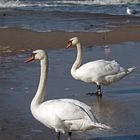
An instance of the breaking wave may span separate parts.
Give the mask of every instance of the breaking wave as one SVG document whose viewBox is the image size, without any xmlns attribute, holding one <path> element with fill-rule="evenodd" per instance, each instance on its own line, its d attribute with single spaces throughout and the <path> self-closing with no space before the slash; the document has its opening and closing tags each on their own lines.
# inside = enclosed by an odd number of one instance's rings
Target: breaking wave
<svg viewBox="0 0 140 140">
<path fill-rule="evenodd" d="M 120 4 L 135 3 L 139 3 L 140 1 L 140 0 L 61 0 L 56 2 L 58 2 L 58 3 L 73 4 L 89 5 L 93 4 L 102 5 L 109 5 Z"/>
<path fill-rule="evenodd" d="M 52 7 L 61 6 L 78 5 L 96 5 L 94 4 L 99 5 L 114 5 L 119 4 L 136 3 L 140 3 L 140 0 L 1 0 L 0 2 L 0 6 L 1 8 L 14 7 Z"/>
</svg>

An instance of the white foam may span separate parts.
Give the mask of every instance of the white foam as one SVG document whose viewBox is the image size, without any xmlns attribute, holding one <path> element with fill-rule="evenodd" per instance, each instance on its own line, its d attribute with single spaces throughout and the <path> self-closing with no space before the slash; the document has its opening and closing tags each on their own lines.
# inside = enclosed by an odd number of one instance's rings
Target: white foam
<svg viewBox="0 0 140 140">
<path fill-rule="evenodd" d="M 37 2 L 33 1 L 34 2 L 30 1 L 26 1 L 14 0 L 0 0 L 0 6 L 1 8 L 18 7 L 30 7 L 34 6 L 43 7 L 41 6 L 46 7 L 52 7 L 63 6 L 67 6 L 65 5 L 69 6 L 69 4 L 84 5 L 91 5 L 95 4 L 100 5 L 105 5 L 120 4 L 135 3 L 139 3 L 139 0 L 60 0 L 52 1 L 52 4 L 51 1 L 52 0 L 48 1 L 35 1 Z"/>
<path fill-rule="evenodd" d="M 15 1 L 1 1 L 0 3 L 0 7 L 4 8 L 9 7 L 17 7 L 19 4 L 20 3 L 19 0 Z"/>
<path fill-rule="evenodd" d="M 139 3 L 139 0 L 122 0 L 124 1 L 120 0 L 60 0 L 56 2 L 59 3 L 71 4 L 86 5 L 90 5 L 94 4 L 101 5 L 107 5 L 120 4 L 135 3 Z"/>
<path fill-rule="evenodd" d="M 41 7 L 42 6 L 46 7 L 51 6 L 44 2 L 25 2 L 17 0 L 16 1 L 12 0 L 14 1 L 0 2 L 0 7 L 3 8 L 8 8 L 21 7 L 32 7 L 36 6 Z"/>
</svg>

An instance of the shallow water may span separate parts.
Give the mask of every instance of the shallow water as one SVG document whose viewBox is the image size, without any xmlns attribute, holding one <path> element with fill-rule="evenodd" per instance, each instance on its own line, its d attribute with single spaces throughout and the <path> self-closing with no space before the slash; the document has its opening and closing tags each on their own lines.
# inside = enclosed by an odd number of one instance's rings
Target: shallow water
<svg viewBox="0 0 140 140">
<path fill-rule="evenodd" d="M 102 87 L 103 93 L 103 97 L 101 100 L 93 96 L 87 96 L 86 93 L 91 92 L 96 90 L 96 86 L 77 81 L 72 78 L 70 74 L 70 70 L 71 66 L 75 59 L 76 52 L 76 48 L 67 49 L 63 48 L 57 49 L 47 49 L 49 57 L 49 69 L 46 99 L 63 98 L 72 98 L 80 100 L 86 103 L 91 106 L 96 116 L 101 122 L 107 124 L 113 128 L 110 130 L 101 130 L 97 129 L 88 131 L 83 133 L 74 133 L 73 140 L 86 140 L 84 139 L 93 140 L 125 140 L 136 140 L 140 139 L 140 118 L 139 120 L 140 112 L 139 108 L 140 104 L 140 66 L 139 62 L 140 58 L 139 53 L 140 51 L 139 42 L 125 42 L 125 43 L 110 45 L 108 47 L 110 51 L 106 51 L 107 47 L 103 46 L 94 46 L 87 47 L 83 49 L 84 53 L 83 63 L 95 59 L 104 58 L 110 60 L 114 59 L 118 61 L 122 66 L 127 67 L 136 66 L 137 68 L 132 74 L 126 77 L 117 83 L 111 85 L 106 87 Z M 26 51 L 16 54 L 8 55 L 0 57 L 0 126 L 0 140 L 45 140 L 50 140 L 55 139 L 55 135 L 54 131 L 47 128 L 34 119 L 31 114 L 30 109 L 30 103 L 36 91 L 38 83 L 40 71 L 39 64 L 38 62 L 28 64 L 24 63 L 25 59 L 31 53 Z M 66 139 L 66 135 L 62 136 L 62 140 Z"/>
<path fill-rule="evenodd" d="M 11 9 L 9 10 L 0 11 L 0 27 L 3 28 L 12 27 L 16 27 L 26 29 L 28 29 L 39 32 L 59 31 L 65 31 L 70 32 L 77 31 L 81 31 L 88 32 L 86 31 L 99 32 L 104 32 L 109 30 L 106 26 L 110 25 L 116 27 L 121 25 L 134 24 L 139 24 L 140 22 L 140 16 L 117 15 L 111 15 L 104 13 L 92 13 L 73 11 L 72 12 L 66 11 L 28 11 L 15 10 Z M 2 15 L 6 14 L 5 15 L 5 16 Z"/>
</svg>

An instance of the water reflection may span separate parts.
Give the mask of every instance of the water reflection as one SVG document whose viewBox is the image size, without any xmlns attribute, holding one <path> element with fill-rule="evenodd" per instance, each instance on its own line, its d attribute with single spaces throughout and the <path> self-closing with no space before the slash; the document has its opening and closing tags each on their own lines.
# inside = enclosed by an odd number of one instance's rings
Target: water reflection
<svg viewBox="0 0 140 140">
<path fill-rule="evenodd" d="M 109 56 L 111 52 L 111 48 L 107 45 L 105 46 L 104 47 L 104 51 L 105 59 L 108 60 L 109 60 Z"/>
</svg>

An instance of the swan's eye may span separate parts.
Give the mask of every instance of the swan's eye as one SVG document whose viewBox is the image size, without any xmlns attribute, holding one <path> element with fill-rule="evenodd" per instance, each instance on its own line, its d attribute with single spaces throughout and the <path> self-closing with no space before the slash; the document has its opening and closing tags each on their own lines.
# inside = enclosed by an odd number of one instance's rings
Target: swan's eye
<svg viewBox="0 0 140 140">
<path fill-rule="evenodd" d="M 72 41 L 71 39 L 69 42 L 68 40 L 68 44 L 73 42 Z"/>
<path fill-rule="evenodd" d="M 33 56 L 36 57 L 34 56 L 38 53 L 32 53 Z"/>
</svg>

